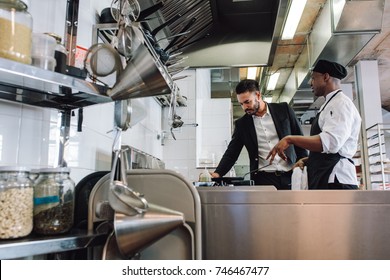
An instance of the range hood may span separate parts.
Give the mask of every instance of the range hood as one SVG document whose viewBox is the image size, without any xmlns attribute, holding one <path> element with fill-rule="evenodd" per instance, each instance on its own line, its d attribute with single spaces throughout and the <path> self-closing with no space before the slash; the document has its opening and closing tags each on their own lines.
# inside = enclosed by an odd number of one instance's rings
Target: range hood
<svg viewBox="0 0 390 280">
<path fill-rule="evenodd" d="M 327 1 L 319 17 L 314 25 L 306 45 L 295 66 L 279 98 L 280 102 L 290 102 L 292 98 L 299 99 L 301 95 L 306 95 L 307 91 L 311 91 L 309 83 L 311 69 L 319 59 L 326 59 L 336 61 L 345 66 L 354 66 L 350 64 L 354 58 L 373 37 L 381 31 L 382 21 L 384 6 L 384 0 L 353 1 L 337 0 Z"/>
<path fill-rule="evenodd" d="M 210 0 L 166 0 L 163 7 L 159 11 L 165 23 L 169 21 L 176 15 L 181 14 L 180 18 L 169 24 L 165 30 L 168 37 L 175 36 L 186 31 L 190 31 L 167 42 L 161 41 L 163 48 L 168 48 L 169 53 L 182 52 L 187 58 L 185 64 L 190 67 L 222 67 L 255 66 L 266 66 L 272 63 L 278 37 L 274 34 L 280 34 L 287 8 L 288 0 Z"/>
</svg>

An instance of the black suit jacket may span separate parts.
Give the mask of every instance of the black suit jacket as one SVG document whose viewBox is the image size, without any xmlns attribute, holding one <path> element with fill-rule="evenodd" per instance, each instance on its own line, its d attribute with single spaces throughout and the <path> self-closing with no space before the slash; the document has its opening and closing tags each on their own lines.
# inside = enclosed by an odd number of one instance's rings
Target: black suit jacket
<svg viewBox="0 0 390 280">
<path fill-rule="evenodd" d="M 243 147 L 245 146 L 248 152 L 250 161 L 250 171 L 258 169 L 258 161 L 259 157 L 258 152 L 258 143 L 252 115 L 245 114 L 245 115 L 236 121 L 232 139 L 219 164 L 215 171 L 217 173 L 221 176 L 223 176 L 230 170 L 237 160 Z M 287 135 L 303 135 L 300 123 L 297 119 L 293 110 L 287 103 L 267 103 L 269 111 L 271 115 L 280 140 Z M 307 150 L 291 145 L 285 152 L 289 162 L 294 163 L 299 159 L 307 156 Z"/>
</svg>

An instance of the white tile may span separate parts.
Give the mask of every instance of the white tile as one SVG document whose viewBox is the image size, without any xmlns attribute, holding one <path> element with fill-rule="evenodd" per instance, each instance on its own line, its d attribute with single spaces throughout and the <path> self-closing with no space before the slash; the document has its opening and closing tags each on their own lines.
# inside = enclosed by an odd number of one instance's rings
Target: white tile
<svg viewBox="0 0 390 280">
<path fill-rule="evenodd" d="M 21 140 L 19 144 L 19 148 L 18 161 L 20 165 L 27 166 L 37 166 L 48 165 L 49 155 L 48 157 L 49 149 L 49 145 L 55 143 L 51 143 L 50 138 L 50 130 L 51 126 L 49 122 L 45 122 L 41 120 L 39 120 L 24 118 L 21 122 L 20 130 Z"/>
<path fill-rule="evenodd" d="M 70 173 L 70 177 L 75 183 L 76 186 L 83 178 L 92 173 L 97 172 L 94 170 L 89 169 L 85 168 L 81 168 L 74 167 L 70 168 L 71 172 Z"/>
<path fill-rule="evenodd" d="M 188 158 L 188 150 L 192 147 L 189 147 L 189 145 L 188 140 L 170 140 L 169 138 L 164 146 L 164 161 L 167 160 L 177 159 L 178 160 L 184 160 Z"/>
<path fill-rule="evenodd" d="M 0 116 L 6 115 L 9 116 L 15 116 L 20 117 L 22 112 L 22 104 L 11 102 L 4 100 L 0 100 Z"/>
<path fill-rule="evenodd" d="M 19 151 L 20 135 L 20 131 L 19 127 L 20 123 L 20 118 L 15 116 L 1 115 L 0 128 L 0 165 L 17 165 L 18 155 Z"/>
<path fill-rule="evenodd" d="M 37 107 L 34 106 L 24 105 L 22 107 L 22 112 L 21 117 L 24 118 L 49 121 L 51 117 L 53 111 L 55 112 L 58 110 L 53 109 Z"/>
<path fill-rule="evenodd" d="M 104 159 L 106 158 L 101 156 L 104 154 L 108 156 L 111 152 L 112 141 L 110 136 L 103 135 L 95 132 L 95 131 L 86 129 L 82 132 L 75 132 L 75 128 L 72 126 L 72 135 L 69 140 L 68 154 L 65 157 L 67 161 L 69 166 L 74 167 L 81 167 L 89 169 L 95 169 L 97 164 L 100 159 Z M 103 166 L 106 165 L 102 162 Z"/>
<path fill-rule="evenodd" d="M 101 134 L 105 134 L 108 131 L 113 129 L 114 125 L 114 102 L 111 103 L 94 105 L 83 108 L 83 126 L 93 130 Z M 77 110 L 76 112 L 76 116 L 73 120 L 72 124 L 77 125 Z"/>
<path fill-rule="evenodd" d="M 189 169 L 187 165 L 187 160 L 185 159 L 177 159 L 173 160 L 166 160 L 165 163 L 165 169 L 172 170 L 180 174 L 185 178 L 188 178 L 189 176 L 188 171 Z"/>
</svg>

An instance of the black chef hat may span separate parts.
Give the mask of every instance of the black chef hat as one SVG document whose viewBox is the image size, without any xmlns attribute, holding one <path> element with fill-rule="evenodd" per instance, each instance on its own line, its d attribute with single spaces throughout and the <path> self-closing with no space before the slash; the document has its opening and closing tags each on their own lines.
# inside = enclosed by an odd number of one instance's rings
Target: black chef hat
<svg viewBox="0 0 390 280">
<path fill-rule="evenodd" d="M 345 67 L 340 64 L 326 60 L 319 60 L 316 64 L 312 71 L 322 73 L 322 74 L 327 73 L 331 76 L 336 78 L 341 79 L 345 78 L 347 75 L 347 71 Z"/>
</svg>

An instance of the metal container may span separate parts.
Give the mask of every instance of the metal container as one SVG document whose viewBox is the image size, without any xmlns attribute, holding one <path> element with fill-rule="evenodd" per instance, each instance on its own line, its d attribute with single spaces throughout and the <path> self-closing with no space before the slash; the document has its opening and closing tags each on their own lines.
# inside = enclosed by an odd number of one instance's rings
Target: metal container
<svg viewBox="0 0 390 280">
<path fill-rule="evenodd" d="M 119 250 L 123 256 L 128 257 L 151 244 L 163 237 L 184 223 L 184 216 L 182 213 L 163 207 L 157 205 L 149 204 L 148 210 L 144 213 L 130 216 L 120 213 L 115 213 L 114 226 L 116 239 Z"/>
<path fill-rule="evenodd" d="M 145 97 L 169 94 L 172 91 L 170 87 L 172 82 L 167 71 L 161 63 L 157 55 L 153 53 L 153 49 L 149 49 L 145 44 L 141 44 L 135 49 L 131 59 L 124 70 L 119 76 L 116 83 L 112 89 L 107 92 L 110 97 L 114 100 L 120 100 L 132 98 Z"/>
</svg>

